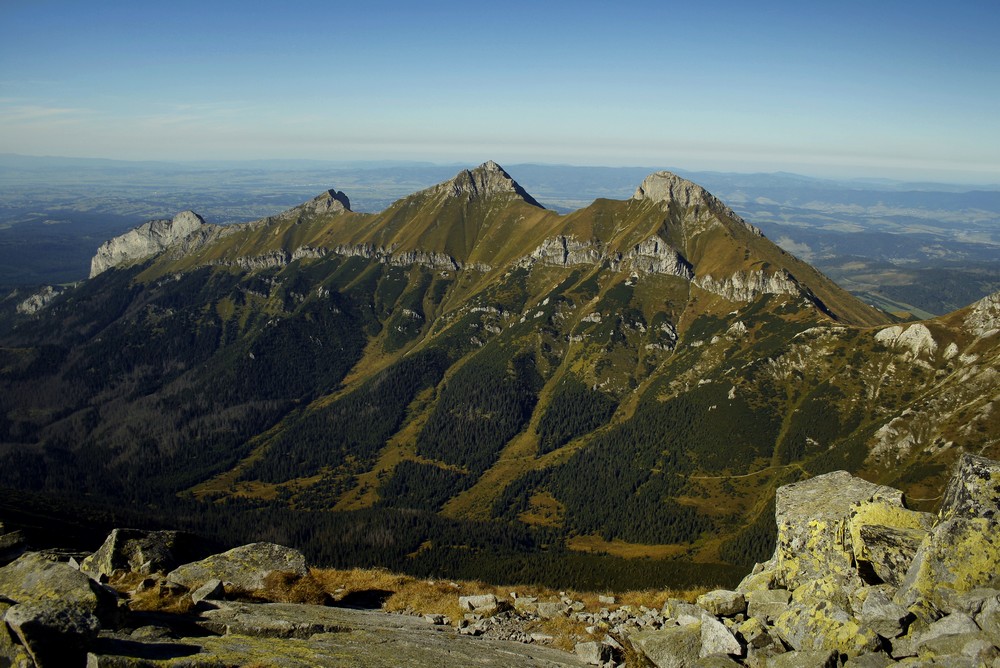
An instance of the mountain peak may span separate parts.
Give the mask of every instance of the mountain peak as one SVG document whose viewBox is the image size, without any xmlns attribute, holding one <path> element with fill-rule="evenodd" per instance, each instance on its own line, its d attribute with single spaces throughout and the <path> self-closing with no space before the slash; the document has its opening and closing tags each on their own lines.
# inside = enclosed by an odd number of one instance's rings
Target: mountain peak
<svg viewBox="0 0 1000 668">
<path fill-rule="evenodd" d="M 302 206 L 316 213 L 322 213 L 344 211 L 350 211 L 350 202 L 348 196 L 343 192 L 332 189 L 328 189 Z"/>
<path fill-rule="evenodd" d="M 761 235 L 760 231 L 737 215 L 733 210 L 701 186 L 695 183 L 668 171 L 659 171 L 651 174 L 645 178 L 633 195 L 632 200 L 648 200 L 663 205 L 675 203 L 684 208 L 697 207 L 703 205 L 713 212 L 720 213 L 740 223 L 757 235 Z"/>
<path fill-rule="evenodd" d="M 472 198 L 479 198 L 500 195 L 515 195 L 529 204 L 540 208 L 544 208 L 497 163 L 491 160 L 471 170 L 464 170 L 442 186 L 452 196 L 468 195 Z"/>
<path fill-rule="evenodd" d="M 633 199 L 639 200 L 646 199 L 660 203 L 675 202 L 685 207 L 704 203 L 716 199 L 702 187 L 669 171 L 658 171 L 646 177 L 633 195 Z"/>
</svg>

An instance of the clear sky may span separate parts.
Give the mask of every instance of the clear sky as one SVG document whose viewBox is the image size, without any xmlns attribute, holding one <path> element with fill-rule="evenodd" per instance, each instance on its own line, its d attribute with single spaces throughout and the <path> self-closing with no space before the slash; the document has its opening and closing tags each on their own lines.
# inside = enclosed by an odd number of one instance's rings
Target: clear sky
<svg viewBox="0 0 1000 668">
<path fill-rule="evenodd" d="M 646 166 L 727 171 L 789 171 L 822 176 L 875 176 L 1000 183 L 1000 4 L 997 0 L 728 2 L 461 1 L 271 2 L 217 0 L 150 2 L 143 0 L 0 0 L 0 153 L 168 160 L 290 158 L 345 160 L 388 159 L 478 164 L 484 161 Z"/>
</svg>

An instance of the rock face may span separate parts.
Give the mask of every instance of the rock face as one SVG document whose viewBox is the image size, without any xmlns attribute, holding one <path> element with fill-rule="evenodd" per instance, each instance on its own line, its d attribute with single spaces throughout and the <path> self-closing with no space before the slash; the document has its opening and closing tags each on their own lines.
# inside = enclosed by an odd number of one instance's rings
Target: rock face
<svg viewBox="0 0 1000 668">
<path fill-rule="evenodd" d="M 102 244 L 91 262 L 90 279 L 111 268 L 129 262 L 157 254 L 175 242 L 198 230 L 207 224 L 198 214 L 191 211 L 183 211 L 170 220 L 151 220 L 129 231 Z"/>
</svg>

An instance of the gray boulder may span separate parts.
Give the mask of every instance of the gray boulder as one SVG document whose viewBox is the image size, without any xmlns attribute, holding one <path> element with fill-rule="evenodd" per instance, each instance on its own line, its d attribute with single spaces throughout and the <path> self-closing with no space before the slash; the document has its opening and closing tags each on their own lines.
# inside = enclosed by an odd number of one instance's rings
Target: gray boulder
<svg viewBox="0 0 1000 668">
<path fill-rule="evenodd" d="M 689 626 L 668 627 L 657 631 L 636 633 L 630 639 L 635 649 L 644 656 L 654 665 L 658 668 L 686 668 L 693 665 L 699 660 L 702 642 L 700 624 Z"/>
<path fill-rule="evenodd" d="M 870 628 L 883 638 L 890 639 L 897 637 L 905 631 L 910 614 L 907 609 L 893 602 L 891 591 L 886 585 L 871 587 L 861 607 L 859 616 L 862 623 Z"/>
<path fill-rule="evenodd" d="M 791 593 L 784 589 L 774 589 L 772 590 L 761 590 L 751 591 L 746 594 L 748 616 L 766 622 L 772 621 L 787 610 L 791 597 Z"/>
<path fill-rule="evenodd" d="M 560 602 L 537 602 L 535 605 L 535 612 L 541 619 L 549 619 L 557 617 L 564 617 L 570 615 L 570 607 L 564 603 Z"/>
<path fill-rule="evenodd" d="M 224 600 L 225 596 L 225 589 L 223 583 L 217 579 L 210 579 L 191 593 L 191 601 L 197 605 L 203 601 Z"/>
<path fill-rule="evenodd" d="M 715 616 L 732 616 L 746 612 L 747 608 L 746 600 L 744 594 L 738 592 L 727 590 L 714 590 L 698 597 L 696 601 L 697 605 Z"/>
<path fill-rule="evenodd" d="M 113 622 L 117 609 L 117 598 L 115 594 L 79 571 L 64 563 L 50 560 L 38 553 L 26 553 L 10 564 L 0 568 L 0 590 L 6 598 L 15 603 L 39 603 L 50 601 L 66 607 L 75 606 L 109 622 Z"/>
<path fill-rule="evenodd" d="M 193 534 L 177 531 L 148 531 L 133 529 L 113 529 L 98 550 L 81 562 L 80 569 L 93 577 L 110 574 L 119 569 L 142 574 L 165 573 L 183 564 L 208 556 L 210 552 L 205 548 L 205 542 Z"/>
<path fill-rule="evenodd" d="M 706 613 L 702 616 L 701 627 L 701 647 L 698 655 L 703 658 L 714 655 L 743 655 L 743 647 L 724 624 L 720 622 L 714 617 Z"/>
<path fill-rule="evenodd" d="M 492 594 L 465 596 L 459 597 L 459 606 L 464 610 L 483 615 L 489 615 L 493 614 L 499 610 L 500 603 L 496 596 Z"/>
<path fill-rule="evenodd" d="M 66 605 L 49 599 L 36 602 L 19 603 L 7 610 L 3 619 L 30 656 L 37 668 L 63 668 L 67 666 L 81 666 L 85 663 L 87 651 L 96 637 L 101 626 L 95 615 L 80 605 Z"/>
<path fill-rule="evenodd" d="M 233 584 L 235 588 L 250 592 L 259 591 L 265 587 L 265 580 L 273 573 L 280 572 L 303 576 L 308 574 L 304 556 L 297 550 L 276 544 L 260 542 L 238 547 L 223 553 L 211 556 L 199 561 L 183 565 L 167 574 L 167 580 L 186 586 L 190 589 L 196 589 L 210 580 L 214 579 Z"/>
</svg>

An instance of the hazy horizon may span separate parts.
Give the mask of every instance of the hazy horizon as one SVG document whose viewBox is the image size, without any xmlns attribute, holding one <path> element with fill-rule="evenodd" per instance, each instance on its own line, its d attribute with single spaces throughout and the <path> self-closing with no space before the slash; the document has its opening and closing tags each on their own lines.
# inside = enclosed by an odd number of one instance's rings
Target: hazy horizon
<svg viewBox="0 0 1000 668">
<path fill-rule="evenodd" d="M 583 166 L 677 166 L 688 170 L 744 173 L 784 171 L 822 178 L 861 178 L 972 183 L 1000 183 L 1000 86 L 989 84 L 1000 79 L 1000 4 L 974 1 L 947 7 L 931 2 L 841 3 L 827 7 L 783 1 L 757 6 L 728 1 L 684 5 L 630 3 L 610 9 L 597 3 L 507 3 L 500 7 L 443 1 L 414 5 L 383 1 L 363 4 L 306 2 L 257 6 L 234 2 L 149 4 L 111 0 L 95 4 L 60 1 L 11 2 L 0 5 L 0 153 L 149 161 L 259 160 L 426 161 L 439 164 L 530 163 Z"/>
</svg>

